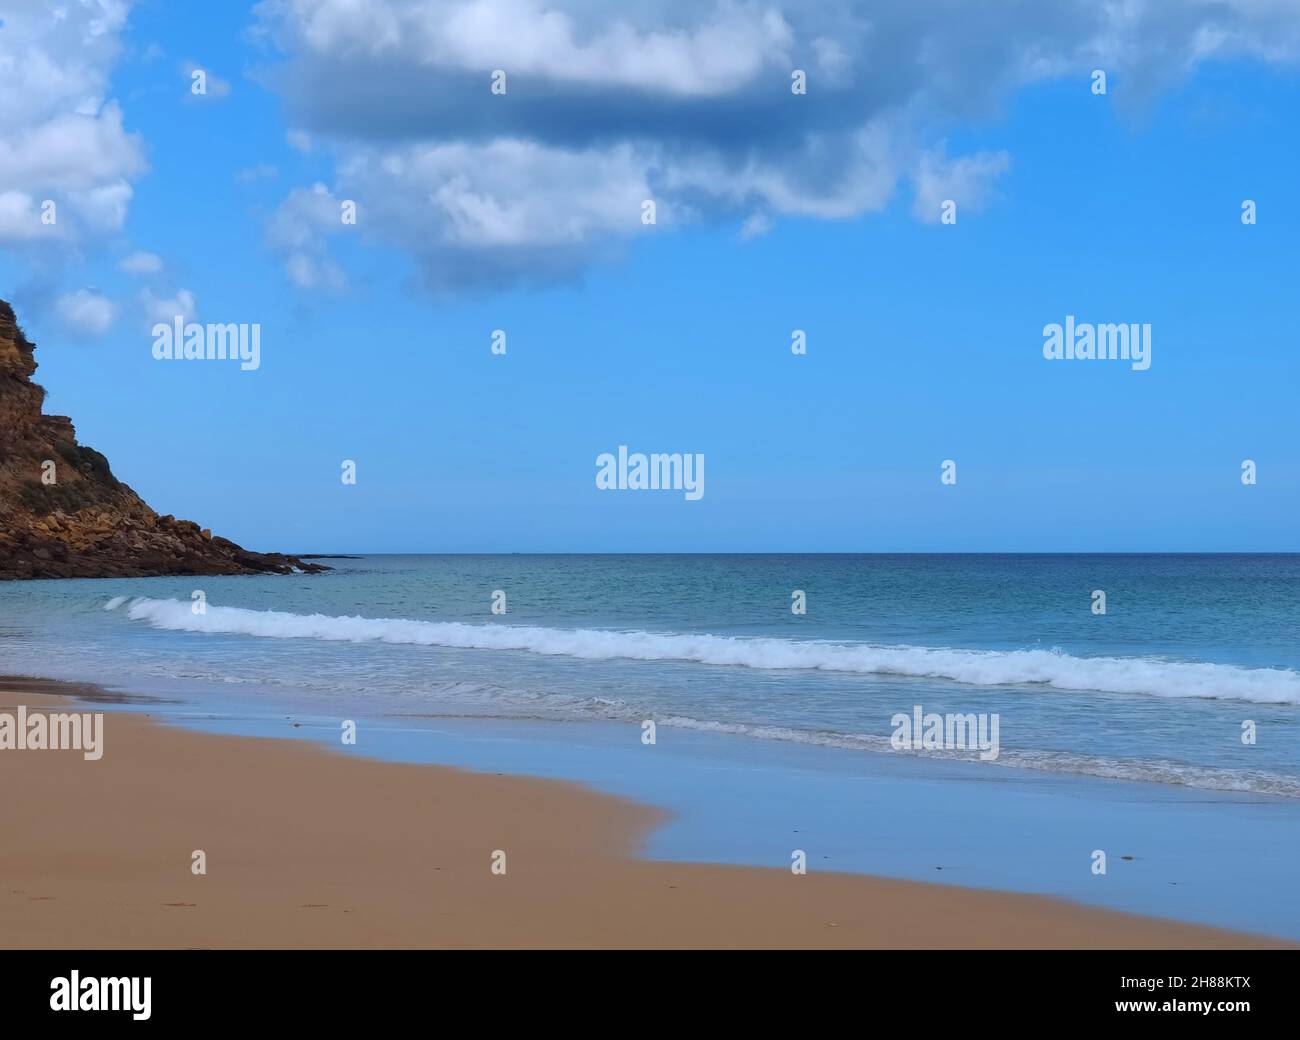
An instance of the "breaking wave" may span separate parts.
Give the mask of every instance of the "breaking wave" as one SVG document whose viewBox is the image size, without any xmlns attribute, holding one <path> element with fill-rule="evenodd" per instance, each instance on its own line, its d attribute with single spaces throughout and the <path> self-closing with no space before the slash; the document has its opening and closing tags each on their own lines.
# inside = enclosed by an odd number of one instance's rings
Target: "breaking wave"
<svg viewBox="0 0 1300 1040">
<path fill-rule="evenodd" d="M 271 638 L 383 643 L 497 651 L 519 651 L 581 659 L 679 662 L 770 670 L 817 670 L 838 673 L 941 679 L 978 686 L 1043 685 L 1054 689 L 1179 698 L 1215 698 L 1279 704 L 1300 704 L 1300 671 L 1180 661 L 1151 657 L 1079 657 L 1057 650 L 998 651 L 750 637 L 578 629 L 303 614 L 208 605 L 204 614 L 194 614 L 189 602 L 172 599 L 134 598 L 127 603 L 127 616 L 165 630 Z M 105 609 L 122 605 L 114 600 Z"/>
</svg>

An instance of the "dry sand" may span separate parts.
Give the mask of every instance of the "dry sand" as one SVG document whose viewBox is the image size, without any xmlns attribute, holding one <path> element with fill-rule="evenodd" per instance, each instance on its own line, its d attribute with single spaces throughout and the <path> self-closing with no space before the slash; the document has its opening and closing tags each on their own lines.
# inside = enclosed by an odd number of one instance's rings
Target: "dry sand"
<svg viewBox="0 0 1300 1040">
<path fill-rule="evenodd" d="M 74 751 L 0 751 L 0 946 L 12 948 L 84 948 L 857 947 L 910 948 L 1246 947 L 1279 944 L 1263 938 L 1117 913 L 1046 898 L 840 874 L 640 861 L 634 855 L 640 837 L 661 818 L 657 811 L 565 783 L 371 761 L 300 742 L 200 734 L 169 728 L 136 713 L 115 713 L 105 719 L 105 755 L 92 763 Z M 28 691 L 0 694 L 0 711 L 69 708 L 66 700 Z M 192 851 L 206 852 L 207 876 L 191 874 Z M 490 872 L 494 850 L 506 852 L 506 876 Z"/>
</svg>

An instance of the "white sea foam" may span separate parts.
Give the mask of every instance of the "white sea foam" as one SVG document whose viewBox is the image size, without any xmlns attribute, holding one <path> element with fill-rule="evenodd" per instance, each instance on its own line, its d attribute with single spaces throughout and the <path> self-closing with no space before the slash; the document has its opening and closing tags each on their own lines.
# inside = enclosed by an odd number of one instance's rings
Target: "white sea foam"
<svg viewBox="0 0 1300 1040">
<path fill-rule="evenodd" d="M 875 645 L 791 639 L 577 629 L 300 614 L 209 605 L 204 614 L 194 614 L 188 601 L 137 598 L 129 602 L 128 615 L 160 629 L 201 633 L 236 634 L 268 638 L 387 643 L 488 650 L 511 650 L 584 659 L 683 662 L 774 670 L 817 670 L 839 673 L 943 679 L 977 686 L 1042 685 L 1055 689 L 1184 698 L 1227 698 L 1261 703 L 1300 704 L 1300 671 L 1178 661 L 1149 657 L 1078 657 L 1056 650 L 1002 651 Z"/>
<path fill-rule="evenodd" d="M 1300 798 L 1300 778 L 1265 771 L 1228 769 L 1162 760 L 1135 760 L 1052 751 L 1003 749 L 992 765 L 1138 782 L 1171 784 L 1209 790 L 1236 791 Z M 874 752 L 919 756 L 920 752 L 894 750 L 888 736 L 804 730 L 790 727 L 709 721 L 679 716 L 658 719 L 658 725 L 759 739 Z M 926 756 L 979 763 L 977 751 L 924 752 Z"/>
<path fill-rule="evenodd" d="M 113 611 L 115 610 L 128 600 L 129 597 L 123 596 L 112 597 L 105 605 L 103 609 L 107 611 Z"/>
</svg>

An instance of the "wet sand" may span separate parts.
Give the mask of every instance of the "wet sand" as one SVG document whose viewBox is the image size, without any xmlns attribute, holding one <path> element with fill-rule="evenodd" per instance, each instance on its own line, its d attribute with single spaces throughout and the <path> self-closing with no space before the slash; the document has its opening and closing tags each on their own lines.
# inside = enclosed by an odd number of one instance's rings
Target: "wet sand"
<svg viewBox="0 0 1300 1040">
<path fill-rule="evenodd" d="M 1237 948 L 1284 945 L 1283 941 L 1097 909 L 1048 898 L 852 875 L 715 865 L 649 862 L 635 858 L 641 837 L 663 817 L 658 811 L 567 783 L 374 761 L 300 742 L 195 733 L 160 725 L 143 713 L 108 711 L 102 759 L 87 762 L 79 751 L 0 750 L 0 946 L 15 948 L 393 948 L 609 947 L 726 948 Z M 111 709 L 111 704 L 73 703 L 29 682 L 0 684 L 0 713 Z M 196 850 L 206 854 L 206 875 L 191 872 Z"/>
</svg>

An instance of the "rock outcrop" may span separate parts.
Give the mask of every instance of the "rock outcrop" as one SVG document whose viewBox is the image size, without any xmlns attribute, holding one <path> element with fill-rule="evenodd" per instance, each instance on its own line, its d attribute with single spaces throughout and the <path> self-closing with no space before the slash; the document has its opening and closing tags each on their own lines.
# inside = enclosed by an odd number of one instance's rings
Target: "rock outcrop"
<svg viewBox="0 0 1300 1040">
<path fill-rule="evenodd" d="M 46 391 L 31 380 L 37 366 L 33 344 L 26 339 L 9 304 L 0 299 L 0 579 L 76 577 L 125 577 L 313 572 L 329 569 L 291 556 L 250 552 L 187 521 L 157 514 L 133 490 L 114 476 L 106 458 L 94 449 L 78 444 L 70 418 L 41 414 Z"/>
</svg>

